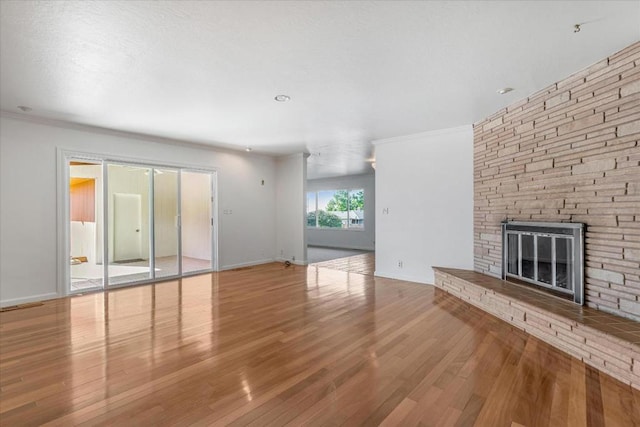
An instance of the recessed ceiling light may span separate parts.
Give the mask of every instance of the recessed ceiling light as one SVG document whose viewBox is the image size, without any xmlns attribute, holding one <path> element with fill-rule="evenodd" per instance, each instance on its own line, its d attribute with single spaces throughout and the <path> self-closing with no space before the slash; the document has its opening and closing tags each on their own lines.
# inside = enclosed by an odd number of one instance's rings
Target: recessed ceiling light
<svg viewBox="0 0 640 427">
<path fill-rule="evenodd" d="M 274 99 L 279 102 L 286 102 L 290 100 L 291 99 L 289 96 L 285 95 L 276 95 Z"/>
<path fill-rule="evenodd" d="M 245 151 L 250 152 L 252 151 L 252 148 L 251 147 L 247 147 L 246 146 Z"/>
<path fill-rule="evenodd" d="M 500 94 L 505 94 L 514 90 L 515 89 L 508 87 L 507 87 L 497 90 L 497 93 Z"/>
<path fill-rule="evenodd" d="M 22 111 L 25 112 L 31 112 L 32 110 L 32 108 L 25 106 L 18 106 L 17 108 Z"/>
</svg>

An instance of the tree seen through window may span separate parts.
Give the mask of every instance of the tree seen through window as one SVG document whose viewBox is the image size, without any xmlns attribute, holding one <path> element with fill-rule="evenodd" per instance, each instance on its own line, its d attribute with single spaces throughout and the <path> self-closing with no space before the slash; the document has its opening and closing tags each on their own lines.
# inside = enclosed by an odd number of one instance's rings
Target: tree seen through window
<svg viewBox="0 0 640 427">
<path fill-rule="evenodd" d="M 349 228 L 362 229 L 364 226 L 364 190 L 360 189 L 356 190 L 329 190 L 307 193 L 307 226 L 311 227 L 326 228 L 340 228 L 345 229 Z"/>
</svg>

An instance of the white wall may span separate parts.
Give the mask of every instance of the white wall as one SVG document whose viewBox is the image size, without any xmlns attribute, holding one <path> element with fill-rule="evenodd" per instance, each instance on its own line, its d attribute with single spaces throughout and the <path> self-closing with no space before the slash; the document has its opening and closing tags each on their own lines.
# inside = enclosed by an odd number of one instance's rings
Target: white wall
<svg viewBox="0 0 640 427">
<path fill-rule="evenodd" d="M 70 256 L 76 257 L 81 256 L 87 257 L 87 262 L 91 264 L 97 264 L 96 251 L 97 247 L 96 242 L 96 222 L 78 221 L 70 221 Z"/>
<path fill-rule="evenodd" d="M 307 260 L 306 239 L 306 218 L 305 208 L 307 155 L 301 153 L 278 158 L 276 165 L 276 201 L 278 212 L 276 226 L 276 251 L 278 259 L 284 261 L 288 260 L 296 264 L 306 264 Z M 261 210 L 256 206 L 256 214 Z"/>
<path fill-rule="evenodd" d="M 57 148 L 89 152 L 159 163 L 218 169 L 218 209 L 232 211 L 230 215 L 219 215 L 219 267 L 223 269 L 266 262 L 274 259 L 276 211 L 275 196 L 275 160 L 271 157 L 255 154 L 200 148 L 187 144 L 158 143 L 150 138 L 129 136 L 123 133 L 90 129 L 77 126 L 59 126 L 29 121 L 3 114 L 0 118 L 0 304 L 8 305 L 59 296 L 62 289 L 57 288 L 58 259 L 57 232 Z M 302 187 L 305 179 L 299 179 Z"/>
<path fill-rule="evenodd" d="M 473 269 L 473 135 L 471 126 L 456 128 L 376 141 L 376 219 L 376 275 L 425 283 L 433 283 L 434 277 L 431 267 L 438 266 Z M 397 265 L 401 260 L 404 266 Z"/>
<path fill-rule="evenodd" d="M 331 229 L 307 228 L 307 244 L 311 245 L 341 248 L 371 250 L 375 250 L 375 178 L 374 174 L 367 174 L 363 175 L 355 175 L 313 180 L 307 180 L 307 192 L 327 190 L 346 189 L 364 189 L 365 207 L 364 213 L 365 221 L 364 230 L 352 229 Z"/>
</svg>

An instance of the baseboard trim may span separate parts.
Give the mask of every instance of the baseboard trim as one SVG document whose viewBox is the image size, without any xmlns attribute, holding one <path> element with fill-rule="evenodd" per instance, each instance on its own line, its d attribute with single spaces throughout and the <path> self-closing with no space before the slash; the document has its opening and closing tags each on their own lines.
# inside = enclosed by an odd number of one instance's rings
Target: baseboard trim
<svg viewBox="0 0 640 427">
<path fill-rule="evenodd" d="M 258 260 L 241 263 L 222 266 L 219 271 L 223 271 L 230 270 L 238 268 L 247 267 L 265 264 L 271 263 L 277 261 L 276 259 L 270 258 L 268 259 Z"/>
<path fill-rule="evenodd" d="M 357 250 L 373 252 L 375 251 L 375 248 L 368 247 L 348 246 L 329 246 L 323 245 L 307 244 L 308 247 L 311 247 L 325 249 L 336 249 L 353 250 Z"/>
<path fill-rule="evenodd" d="M 275 259 L 276 262 L 283 262 L 283 263 L 288 261 L 292 264 L 301 266 L 305 266 L 308 265 L 308 261 L 307 260 L 301 261 L 291 261 L 293 260 L 278 257 L 278 258 Z"/>
<path fill-rule="evenodd" d="M 387 272 L 378 270 L 374 271 L 374 276 L 377 277 L 392 279 L 405 281 L 434 286 L 433 283 L 425 280 L 425 278 L 416 276 L 408 275 L 401 275 Z"/>
<path fill-rule="evenodd" d="M 61 296 L 54 292 L 55 293 L 48 293 L 30 296 L 29 297 L 17 298 L 4 300 L 0 300 L 0 307 L 6 307 L 10 306 L 23 304 L 28 303 L 45 301 L 47 300 L 60 298 Z"/>
</svg>

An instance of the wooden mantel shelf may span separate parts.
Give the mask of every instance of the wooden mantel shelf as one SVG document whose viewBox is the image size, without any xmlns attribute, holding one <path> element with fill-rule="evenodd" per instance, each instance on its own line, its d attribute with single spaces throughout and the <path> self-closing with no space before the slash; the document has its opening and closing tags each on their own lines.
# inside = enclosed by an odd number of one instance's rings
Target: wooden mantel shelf
<svg viewBox="0 0 640 427">
<path fill-rule="evenodd" d="M 435 267 L 435 286 L 453 295 L 500 318 L 534 336 L 635 388 L 640 389 L 640 323 L 588 307 L 580 306 L 532 289 L 469 270 Z"/>
</svg>

